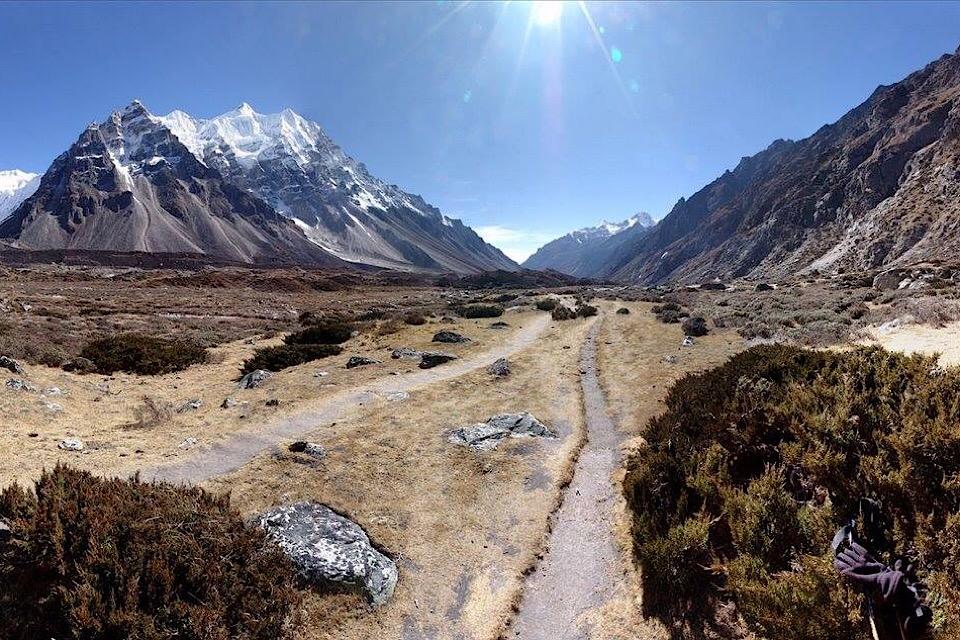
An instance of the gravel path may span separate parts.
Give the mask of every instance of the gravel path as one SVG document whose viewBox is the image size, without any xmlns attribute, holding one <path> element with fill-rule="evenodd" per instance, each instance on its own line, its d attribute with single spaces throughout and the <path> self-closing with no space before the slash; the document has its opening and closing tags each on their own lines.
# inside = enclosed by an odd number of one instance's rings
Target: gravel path
<svg viewBox="0 0 960 640">
<path fill-rule="evenodd" d="M 549 315 L 545 314 L 524 325 L 503 344 L 478 355 L 444 364 L 432 369 L 422 370 L 396 376 L 387 376 L 358 388 L 346 389 L 336 394 L 319 407 L 302 411 L 232 435 L 198 452 L 184 461 L 141 471 L 142 478 L 191 484 L 235 470 L 262 452 L 268 450 L 280 441 L 304 435 L 324 425 L 340 420 L 346 414 L 365 404 L 382 400 L 389 393 L 404 391 L 458 377 L 490 364 L 497 359 L 510 356 L 534 343 L 540 337 L 550 320 Z"/>
<path fill-rule="evenodd" d="M 561 506 L 554 516 L 548 550 L 535 571 L 527 579 L 522 600 L 508 636 L 528 640 L 581 640 L 588 637 L 588 630 L 577 623 L 580 615 L 603 604 L 617 586 L 619 554 L 613 535 L 615 491 L 611 478 L 618 464 L 620 436 L 606 412 L 606 404 L 598 379 L 596 365 L 597 336 L 602 320 L 598 320 L 592 328 L 581 352 L 581 382 L 584 394 L 588 440 L 579 455 L 572 482 L 567 489 Z"/>
</svg>

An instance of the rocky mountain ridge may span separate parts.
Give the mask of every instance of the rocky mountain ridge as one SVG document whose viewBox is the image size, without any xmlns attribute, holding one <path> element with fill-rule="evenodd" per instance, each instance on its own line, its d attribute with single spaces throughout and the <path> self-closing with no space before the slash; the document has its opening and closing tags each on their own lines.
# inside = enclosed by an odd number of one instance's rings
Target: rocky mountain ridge
<svg viewBox="0 0 960 640">
<path fill-rule="evenodd" d="M 40 180 L 40 175 L 15 169 L 11 170 L 0 171 L 0 220 L 4 219 L 38 188 Z"/>
</svg>

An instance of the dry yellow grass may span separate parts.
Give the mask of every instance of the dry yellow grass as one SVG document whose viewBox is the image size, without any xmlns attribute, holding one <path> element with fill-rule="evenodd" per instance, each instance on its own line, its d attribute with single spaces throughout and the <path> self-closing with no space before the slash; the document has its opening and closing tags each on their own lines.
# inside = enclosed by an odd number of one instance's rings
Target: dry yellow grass
<svg viewBox="0 0 960 640">
<path fill-rule="evenodd" d="M 316 404 L 343 389 L 358 386 L 393 373 L 417 369 L 414 361 L 390 359 L 390 349 L 401 346 L 448 351 L 467 358 L 512 337 L 523 323 L 537 316 L 537 312 L 510 313 L 501 318 L 512 325 L 506 329 L 490 329 L 491 320 L 460 320 L 455 324 L 433 322 L 420 326 L 403 325 L 397 333 L 378 337 L 373 329 L 345 343 L 343 354 L 279 372 L 259 389 L 237 390 L 235 382 L 242 362 L 256 347 L 279 343 L 279 338 L 234 341 L 212 349 L 211 363 L 192 367 L 174 375 L 147 377 L 124 374 L 82 376 L 39 365 L 27 365 L 26 380 L 37 389 L 33 391 L 0 388 L 0 458 L 0 487 L 13 481 L 28 482 L 59 460 L 106 475 L 127 474 L 184 459 L 199 449 L 229 435 Z M 132 428 L 147 400 L 167 408 L 168 418 L 147 423 L 144 428 Z M 447 327 L 475 339 L 467 344 L 440 345 L 429 342 L 434 332 Z M 351 355 L 365 355 L 381 360 L 381 364 L 345 370 L 344 364 Z M 61 451 L 56 447 L 63 438 L 78 438 L 87 445 L 83 454 Z M 187 437 L 199 440 L 192 450 L 178 448 Z M 200 408 L 175 411 L 191 400 L 201 400 Z M 227 410 L 220 406 L 230 396 L 240 404 Z M 279 399 L 278 407 L 266 407 L 267 399 Z M 4 371 L 1 380 L 19 377 Z M 47 391 L 54 386 L 61 391 L 55 396 Z M 314 375 L 321 370 L 329 373 L 322 378 Z"/>
<path fill-rule="evenodd" d="M 318 465 L 301 464 L 279 451 L 262 455 L 237 471 L 207 483 L 208 489 L 229 490 L 244 513 L 254 513 L 276 504 L 305 499 L 323 502 L 350 515 L 365 527 L 374 541 L 396 557 L 402 574 L 393 600 L 384 608 L 369 610 L 357 597 L 308 597 L 299 617 L 297 636 L 300 640 L 382 638 L 494 638 L 500 633 L 518 596 L 524 572 L 532 565 L 543 541 L 549 515 L 554 508 L 583 429 L 577 359 L 590 320 L 553 323 L 536 343 L 513 357 L 514 373 L 504 380 L 494 380 L 483 368 L 458 378 L 415 390 L 406 401 L 371 406 L 308 436 L 328 448 L 328 456 Z M 445 431 L 458 425 L 484 420 L 495 413 L 527 410 L 560 430 L 561 439 L 517 439 L 504 441 L 496 450 L 480 454 L 448 443 Z"/>
</svg>

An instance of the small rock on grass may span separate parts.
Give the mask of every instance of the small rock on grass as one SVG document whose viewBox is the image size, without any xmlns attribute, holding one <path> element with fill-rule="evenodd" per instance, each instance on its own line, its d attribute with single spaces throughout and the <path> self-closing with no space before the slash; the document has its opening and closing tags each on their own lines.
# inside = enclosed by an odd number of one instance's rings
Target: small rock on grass
<svg viewBox="0 0 960 640">
<path fill-rule="evenodd" d="M 25 375 L 25 371 L 20 363 L 16 360 L 5 355 L 0 355 L 0 367 L 18 375 Z"/>
<path fill-rule="evenodd" d="M 258 369 L 243 376 L 238 383 L 238 388 L 247 389 L 256 388 L 260 386 L 268 379 L 273 376 L 272 372 L 262 369 Z"/>
<path fill-rule="evenodd" d="M 198 439 L 194 437 L 188 437 L 179 444 L 177 448 L 184 450 L 189 449 L 193 447 L 198 444 Z"/>
<path fill-rule="evenodd" d="M 496 378 L 503 378 L 509 376 L 512 371 L 510 362 L 504 358 L 500 358 L 490 365 L 486 371 Z"/>
<path fill-rule="evenodd" d="M 421 360 L 419 366 L 422 369 L 428 369 L 453 360 L 457 359 L 457 356 L 450 354 L 439 352 L 423 352 L 421 355 Z"/>
<path fill-rule="evenodd" d="M 79 452 L 84 450 L 84 443 L 77 439 L 64 439 L 58 444 L 58 448 L 62 450 Z"/>
<path fill-rule="evenodd" d="M 441 330 L 434 334 L 432 341 L 440 343 L 463 343 L 470 342 L 470 339 L 458 333 L 447 330 Z"/>
<path fill-rule="evenodd" d="M 353 356 L 349 358 L 346 364 L 346 368 L 350 369 L 355 367 L 371 365 L 380 363 L 380 361 L 368 357 L 360 356 Z"/>
<path fill-rule="evenodd" d="M 496 447 L 500 441 L 508 437 L 546 437 L 553 438 L 558 436 L 555 431 L 538 420 L 528 412 L 522 412 L 513 414 L 501 414 L 493 416 L 483 423 L 462 426 L 452 431 L 448 439 L 450 442 L 480 450 L 488 450 Z"/>
<path fill-rule="evenodd" d="M 407 347 L 399 347 L 401 348 L 394 349 L 391 354 L 391 358 L 395 359 L 420 360 L 422 354 L 420 351 Z"/>
<path fill-rule="evenodd" d="M 31 392 L 36 390 L 36 387 L 27 381 L 17 378 L 11 378 L 6 381 L 7 388 L 16 391 L 24 391 Z"/>
<path fill-rule="evenodd" d="M 321 445 L 316 443 L 305 441 L 296 441 L 289 445 L 288 450 L 295 453 L 301 453 L 318 459 L 326 456 L 326 449 Z"/>
</svg>

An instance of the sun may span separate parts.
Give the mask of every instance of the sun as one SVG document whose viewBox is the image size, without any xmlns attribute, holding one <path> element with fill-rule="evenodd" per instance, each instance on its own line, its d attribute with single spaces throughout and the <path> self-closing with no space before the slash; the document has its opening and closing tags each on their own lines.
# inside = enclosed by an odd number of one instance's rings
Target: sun
<svg viewBox="0 0 960 640">
<path fill-rule="evenodd" d="M 531 17 L 536 25 L 545 27 L 555 25 L 559 22 L 563 12 L 564 4 L 563 0 L 536 0 L 531 3 Z"/>
</svg>

